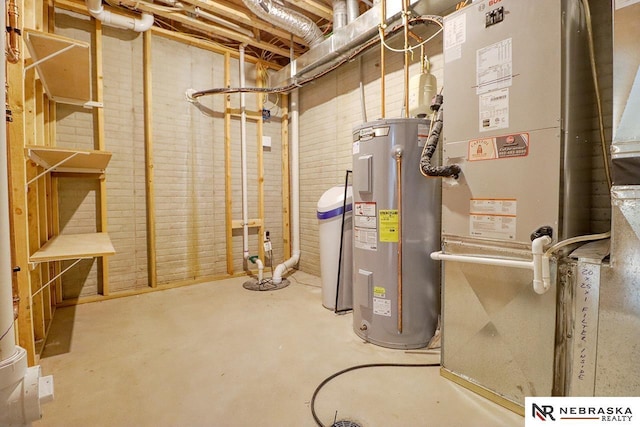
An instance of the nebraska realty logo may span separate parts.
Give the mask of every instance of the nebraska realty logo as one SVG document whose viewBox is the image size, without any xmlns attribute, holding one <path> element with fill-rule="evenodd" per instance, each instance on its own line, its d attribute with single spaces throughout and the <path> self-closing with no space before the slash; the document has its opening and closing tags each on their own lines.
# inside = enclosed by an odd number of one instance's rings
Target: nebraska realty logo
<svg viewBox="0 0 640 427">
<path fill-rule="evenodd" d="M 553 424 L 566 425 L 570 424 L 576 426 L 576 421 L 581 426 L 621 424 L 629 426 L 640 425 L 640 398 L 632 397 L 543 397 L 539 398 L 527 397 L 525 401 L 525 427 Z"/>
</svg>

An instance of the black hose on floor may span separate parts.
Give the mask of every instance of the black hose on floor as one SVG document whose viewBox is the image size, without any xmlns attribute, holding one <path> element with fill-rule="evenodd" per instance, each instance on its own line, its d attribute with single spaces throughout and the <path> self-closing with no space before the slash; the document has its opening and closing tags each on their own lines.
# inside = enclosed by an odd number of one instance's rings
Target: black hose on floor
<svg viewBox="0 0 640 427">
<path fill-rule="evenodd" d="M 441 365 L 440 363 L 414 364 L 388 363 L 375 363 L 371 364 L 356 365 L 342 370 L 335 373 L 323 380 L 315 389 L 311 399 L 310 404 L 312 415 L 315 421 L 319 427 L 325 427 L 320 420 L 315 411 L 315 400 L 320 390 L 330 381 L 339 376 L 348 372 L 364 368 L 383 367 L 437 367 Z"/>
</svg>

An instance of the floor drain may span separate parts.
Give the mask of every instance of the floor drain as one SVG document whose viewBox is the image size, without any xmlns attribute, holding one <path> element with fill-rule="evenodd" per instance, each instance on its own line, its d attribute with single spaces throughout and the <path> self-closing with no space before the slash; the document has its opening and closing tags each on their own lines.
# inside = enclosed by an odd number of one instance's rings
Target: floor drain
<svg viewBox="0 0 640 427">
<path fill-rule="evenodd" d="M 352 421 L 346 420 L 341 420 L 333 423 L 331 427 L 361 427 L 360 425 Z"/>
<path fill-rule="evenodd" d="M 271 279 L 267 279 L 260 281 L 253 279 L 245 282 L 243 285 L 244 289 L 255 291 L 269 291 L 276 290 L 284 288 L 288 286 L 290 282 L 286 279 L 282 279 L 281 283 L 277 284 L 274 284 Z"/>
</svg>

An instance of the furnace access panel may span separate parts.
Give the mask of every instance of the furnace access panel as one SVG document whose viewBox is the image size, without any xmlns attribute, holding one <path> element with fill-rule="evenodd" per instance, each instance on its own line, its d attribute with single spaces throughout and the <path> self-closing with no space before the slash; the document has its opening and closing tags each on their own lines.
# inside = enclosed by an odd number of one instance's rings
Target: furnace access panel
<svg viewBox="0 0 640 427">
<path fill-rule="evenodd" d="M 530 234 L 539 227 L 548 225 L 554 228 L 554 240 L 587 232 L 589 227 L 589 198 L 592 142 L 588 140 L 593 105 L 591 101 L 592 87 L 583 28 L 579 18 L 581 13 L 579 1 L 537 0 L 484 0 L 473 4 L 444 18 L 444 105 L 443 160 L 445 164 L 459 164 L 464 172 L 458 182 L 443 182 L 443 236 L 475 240 L 530 244 Z"/>
</svg>

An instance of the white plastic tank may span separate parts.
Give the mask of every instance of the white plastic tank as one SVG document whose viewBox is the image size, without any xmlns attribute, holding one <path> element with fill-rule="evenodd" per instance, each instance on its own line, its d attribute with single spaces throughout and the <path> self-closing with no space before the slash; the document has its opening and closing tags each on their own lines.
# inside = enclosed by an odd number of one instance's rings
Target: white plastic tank
<svg viewBox="0 0 640 427">
<path fill-rule="evenodd" d="M 343 219 L 345 192 L 345 186 L 337 186 L 329 189 L 322 195 L 317 204 L 317 216 L 319 223 L 320 264 L 322 288 L 322 302 L 324 307 L 332 310 L 336 309 L 336 295 L 338 295 L 338 310 L 352 308 L 352 186 L 347 187 L 346 213 L 343 226 Z M 342 245 L 342 256 L 339 255 Z"/>
</svg>

